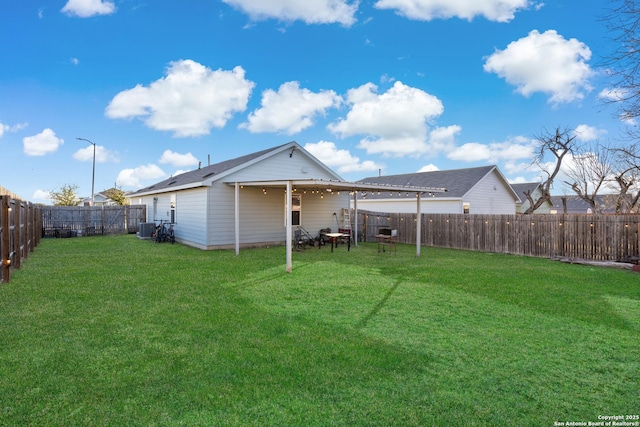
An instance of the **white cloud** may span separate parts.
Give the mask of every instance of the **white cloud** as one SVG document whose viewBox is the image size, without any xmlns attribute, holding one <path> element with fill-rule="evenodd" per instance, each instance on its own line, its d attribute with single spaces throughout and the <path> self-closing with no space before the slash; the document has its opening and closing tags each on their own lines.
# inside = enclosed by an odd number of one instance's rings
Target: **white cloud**
<svg viewBox="0 0 640 427">
<path fill-rule="evenodd" d="M 448 158 L 454 160 L 470 162 L 472 161 L 487 160 L 490 156 L 490 150 L 488 146 L 481 143 L 472 142 L 464 144 L 451 152 L 447 156 Z"/>
<path fill-rule="evenodd" d="M 528 8 L 532 4 L 532 0 L 475 0 L 471 1 L 467 0 L 378 0 L 373 6 L 379 9 L 392 9 L 397 13 L 410 19 L 429 21 L 435 19 L 446 19 L 455 17 L 471 21 L 475 16 L 482 16 L 491 21 L 504 22 L 508 22 L 512 20 L 517 11 Z"/>
<path fill-rule="evenodd" d="M 322 91 L 314 93 L 307 89 L 301 89 L 298 82 L 293 81 L 282 84 L 277 92 L 270 89 L 263 92 L 262 96 L 261 107 L 250 114 L 247 121 L 239 126 L 248 129 L 251 133 L 268 132 L 284 132 L 289 135 L 297 133 L 313 125 L 313 118 L 320 114 L 324 114 L 328 108 L 340 105 L 341 99 L 334 91 Z"/>
<path fill-rule="evenodd" d="M 36 201 L 50 201 L 51 199 L 49 191 L 43 190 L 38 190 L 36 191 L 35 191 L 31 198 L 31 200 Z"/>
<path fill-rule="evenodd" d="M 448 153 L 447 157 L 452 160 L 465 161 L 465 162 L 482 161 L 489 163 L 496 163 L 503 162 L 505 169 L 508 168 L 512 171 L 521 168 L 521 166 L 515 166 L 517 160 L 528 159 L 533 159 L 535 142 L 525 137 L 520 136 L 501 142 L 485 144 L 475 142 L 467 143 Z"/>
<path fill-rule="evenodd" d="M 634 95 L 627 90 L 619 88 L 608 88 L 600 91 L 597 97 L 607 101 L 611 101 L 616 102 L 626 100 L 628 97 Z"/>
<path fill-rule="evenodd" d="M 585 44 L 575 39 L 567 40 L 553 30 L 549 30 L 541 34 L 537 30 L 533 30 L 527 36 L 509 44 L 505 50 L 498 50 L 486 59 L 484 66 L 485 71 L 494 73 L 516 87 L 516 91 L 525 96 L 529 96 L 536 92 L 542 92 L 550 95 L 549 102 L 555 104 L 584 99 L 584 92 L 592 90 L 588 80 L 594 73 L 586 62 L 591 58 L 591 51 Z"/>
<path fill-rule="evenodd" d="M 407 86 L 398 81 L 385 93 L 377 94 L 377 86 L 371 82 L 359 87 L 348 91 L 346 102 L 352 106 L 346 117 L 328 126 L 331 131 L 344 137 L 362 134 L 368 136 L 360 141 L 359 148 L 365 149 L 369 154 L 378 153 L 388 156 L 418 155 L 431 151 L 435 148 L 428 144 L 428 130 L 427 122 L 442 114 L 444 110 L 442 103 L 438 98 L 421 90 Z"/>
<path fill-rule="evenodd" d="M 78 17 L 85 18 L 97 15 L 108 15 L 113 13 L 116 11 L 116 7 L 114 3 L 110 1 L 94 0 L 68 0 L 65 6 L 60 10 L 65 14 Z"/>
<path fill-rule="evenodd" d="M 357 156 L 353 156 L 348 150 L 340 149 L 336 147 L 335 143 L 326 141 L 321 141 L 317 143 L 309 143 L 305 144 L 304 148 L 326 165 L 333 169 L 336 169 L 338 173 L 349 173 L 356 172 L 375 171 L 383 167 L 383 166 L 372 161 L 361 161 Z"/>
<path fill-rule="evenodd" d="M 118 160 L 117 156 L 102 146 L 96 145 L 95 148 L 95 157 L 96 163 L 105 163 L 110 161 L 117 162 Z M 72 156 L 75 160 L 84 161 L 93 161 L 94 147 L 90 145 L 75 152 Z"/>
<path fill-rule="evenodd" d="M 73 57 L 73 58 L 70 59 L 70 62 L 74 65 L 78 66 L 80 62 L 78 58 Z"/>
<path fill-rule="evenodd" d="M 119 186 L 126 187 L 140 188 L 143 187 L 142 180 L 155 180 L 163 178 L 167 176 L 163 170 L 156 165 L 152 164 L 147 165 L 142 165 L 135 168 L 130 168 L 122 170 L 118 175 L 116 181 Z"/>
<path fill-rule="evenodd" d="M 580 124 L 582 125 L 577 126 L 574 132 L 575 135 L 578 140 L 585 142 L 597 140 L 601 135 L 606 135 L 607 131 L 602 129 L 598 129 L 594 127 L 584 124 Z"/>
<path fill-rule="evenodd" d="M 49 153 L 55 152 L 64 142 L 64 140 L 56 136 L 54 131 L 48 128 L 46 128 L 39 134 L 32 136 L 23 138 L 23 150 L 26 155 L 31 156 L 43 156 Z"/>
<path fill-rule="evenodd" d="M 23 123 L 11 126 L 9 125 L 4 124 L 0 122 L 0 138 L 2 137 L 5 132 L 15 132 L 23 129 L 27 127 L 27 123 Z"/>
<path fill-rule="evenodd" d="M 429 154 L 435 154 L 441 152 L 449 152 L 455 148 L 455 138 L 462 131 L 461 126 L 455 125 L 444 127 L 436 127 L 430 132 L 428 146 L 429 144 Z"/>
<path fill-rule="evenodd" d="M 177 167 L 181 167 L 194 165 L 198 165 L 198 160 L 191 152 L 184 154 L 177 153 L 170 150 L 165 150 L 161 157 L 159 161 L 162 164 L 170 164 Z"/>
<path fill-rule="evenodd" d="M 315 24 L 338 23 L 347 26 L 352 25 L 356 20 L 354 16 L 358 6 L 357 1 L 350 4 L 343 0 L 306 0 L 302 1 L 298 0 L 223 0 L 223 2 L 242 11 L 250 16 L 254 21 L 270 19 L 275 19 L 285 21 L 292 21 L 301 20 L 308 24 Z"/>
<path fill-rule="evenodd" d="M 439 171 L 440 169 L 436 166 L 434 164 L 430 164 L 422 167 L 417 171 L 418 173 L 422 172 L 426 172 Z"/>
<path fill-rule="evenodd" d="M 166 72 L 166 76 L 152 83 L 147 87 L 140 85 L 117 94 L 111 101 L 106 110 L 107 118 L 142 118 L 147 126 L 155 130 L 170 131 L 177 137 L 190 137 L 208 134 L 212 127 L 223 128 L 234 113 L 244 111 L 255 83 L 244 78 L 245 71 L 239 66 L 230 71 L 220 70 L 214 71 L 192 60 L 182 60 L 176 62 L 172 62 Z"/>
</svg>

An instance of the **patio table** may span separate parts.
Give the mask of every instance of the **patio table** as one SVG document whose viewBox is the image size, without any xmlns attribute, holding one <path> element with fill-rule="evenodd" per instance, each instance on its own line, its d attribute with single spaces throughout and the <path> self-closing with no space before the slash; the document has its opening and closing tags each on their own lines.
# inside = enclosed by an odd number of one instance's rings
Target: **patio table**
<svg viewBox="0 0 640 427">
<path fill-rule="evenodd" d="M 349 237 L 351 236 L 349 234 L 334 232 L 336 233 L 324 233 L 323 235 L 329 238 L 331 242 L 331 252 L 333 252 L 334 246 L 334 244 L 337 248 L 338 239 L 342 237 Z M 347 241 L 348 251 L 350 251 L 350 238 Z"/>
</svg>

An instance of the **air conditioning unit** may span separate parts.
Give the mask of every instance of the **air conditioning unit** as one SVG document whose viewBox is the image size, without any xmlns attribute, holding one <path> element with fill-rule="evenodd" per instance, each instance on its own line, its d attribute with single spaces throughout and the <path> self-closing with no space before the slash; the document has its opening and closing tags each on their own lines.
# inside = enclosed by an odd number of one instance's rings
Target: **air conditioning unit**
<svg viewBox="0 0 640 427">
<path fill-rule="evenodd" d="M 155 228 L 155 223 L 140 223 L 139 232 L 139 237 L 142 238 L 151 238 Z"/>
</svg>

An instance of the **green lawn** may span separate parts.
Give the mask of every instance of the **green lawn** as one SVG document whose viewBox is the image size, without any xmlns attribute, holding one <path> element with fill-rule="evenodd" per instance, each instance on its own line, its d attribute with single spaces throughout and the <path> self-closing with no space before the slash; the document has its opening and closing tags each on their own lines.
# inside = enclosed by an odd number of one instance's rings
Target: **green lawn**
<svg viewBox="0 0 640 427">
<path fill-rule="evenodd" d="M 233 251 L 201 251 L 180 245 L 158 244 L 127 236 L 44 239 L 9 284 L 0 284 L 0 426 L 113 425 L 161 426 L 166 425 L 333 425 L 552 426 L 556 422 L 596 422 L 600 416 L 640 414 L 640 275 L 629 271 L 559 263 L 549 260 L 423 247 L 421 258 L 415 258 L 415 247 L 399 245 L 397 253 L 377 253 L 375 243 L 335 250 L 313 248 L 293 254 L 293 273 L 286 274 L 284 247 L 243 250 L 238 258 Z"/>
</svg>

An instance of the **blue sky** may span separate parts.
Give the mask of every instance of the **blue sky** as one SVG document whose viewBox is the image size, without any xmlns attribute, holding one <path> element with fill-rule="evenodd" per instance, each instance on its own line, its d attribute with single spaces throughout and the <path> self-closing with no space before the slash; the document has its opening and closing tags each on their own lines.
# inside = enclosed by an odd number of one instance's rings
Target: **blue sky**
<svg viewBox="0 0 640 427">
<path fill-rule="evenodd" d="M 115 186 L 132 191 L 178 173 L 295 140 L 348 181 L 370 176 L 463 168 L 495 164 L 511 182 L 537 181 L 540 171 L 530 167 L 533 136 L 558 127 L 575 129 L 581 142 L 615 139 L 624 125 L 603 101 L 608 90 L 603 59 L 614 48 L 602 20 L 607 2 L 504 0 L 190 0 L 30 0 L 3 2 L 0 15 L 0 184 L 29 201 L 47 203 L 47 192 L 67 184 L 78 185 L 78 195 L 90 197 L 93 145 L 76 138 L 85 138 L 96 144 L 96 192 Z M 567 191 L 557 184 L 555 192 Z"/>
</svg>

